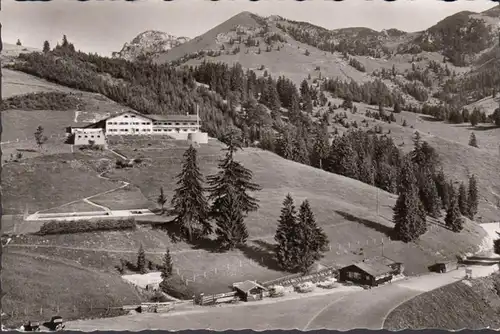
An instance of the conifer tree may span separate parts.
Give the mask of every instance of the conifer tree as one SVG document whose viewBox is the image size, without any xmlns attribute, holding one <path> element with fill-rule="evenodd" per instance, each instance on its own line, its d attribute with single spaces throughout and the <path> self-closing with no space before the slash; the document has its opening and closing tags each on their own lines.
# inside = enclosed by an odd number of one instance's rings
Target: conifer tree
<svg viewBox="0 0 500 334">
<path fill-rule="evenodd" d="M 50 52 L 50 45 L 48 41 L 46 40 L 43 45 L 43 53 L 47 53 Z"/>
<path fill-rule="evenodd" d="M 297 219 L 298 228 L 299 230 L 300 242 L 297 246 L 299 257 L 296 270 L 306 274 L 310 268 L 315 262 L 322 258 L 325 251 L 329 243 L 328 238 L 321 227 L 318 226 L 308 200 L 305 200 L 300 207 Z"/>
<path fill-rule="evenodd" d="M 19 38 L 16 43 L 17 46 L 22 46 L 22 44 Z"/>
<path fill-rule="evenodd" d="M 469 146 L 476 147 L 477 149 L 478 145 L 477 140 L 475 135 L 473 131 L 470 136 L 469 142 Z"/>
<path fill-rule="evenodd" d="M 471 175 L 469 179 L 468 196 L 467 206 L 468 212 L 467 217 L 472 220 L 473 220 L 478 211 L 478 190 L 477 183 L 476 179 L 474 175 Z"/>
<path fill-rule="evenodd" d="M 163 214 L 164 210 L 164 205 L 166 204 L 167 200 L 167 198 L 165 194 L 164 193 L 163 187 L 160 187 L 160 193 L 157 199 L 157 204 L 160 205 Z"/>
<path fill-rule="evenodd" d="M 42 126 L 38 126 L 34 134 L 35 140 L 40 149 L 42 149 L 43 146 L 48 139 L 44 134 L 44 129 Z"/>
<path fill-rule="evenodd" d="M 274 239 L 277 243 L 276 250 L 276 259 L 281 268 L 288 271 L 294 271 L 301 256 L 297 247 L 300 243 L 300 235 L 298 227 L 296 214 L 297 214 L 293 200 L 290 194 L 287 194 L 283 202 L 283 206 L 281 210 L 281 214 L 278 221 L 278 225 Z"/>
<path fill-rule="evenodd" d="M 213 232 L 209 219 L 209 206 L 202 186 L 203 178 L 197 163 L 197 150 L 191 145 L 184 154 L 184 160 L 181 173 L 177 177 L 177 183 L 178 187 L 175 191 L 171 202 L 175 216 L 173 223 L 177 225 L 179 229 L 189 242 L 193 241 L 193 237 L 205 236 Z"/>
<path fill-rule="evenodd" d="M 430 171 L 427 167 L 423 169 L 415 171 L 418 176 L 419 193 L 419 197 L 427 213 L 432 217 L 437 218 L 440 214 L 441 205 L 440 204 L 441 201 L 436 186 L 436 184 L 433 179 Z"/>
<path fill-rule="evenodd" d="M 466 216 L 468 213 L 468 203 L 467 190 L 465 184 L 464 185 L 463 181 L 459 187 L 458 194 L 458 204 L 460 211 L 463 216 Z"/>
<path fill-rule="evenodd" d="M 137 263 L 136 267 L 140 274 L 144 274 L 147 273 L 145 252 L 141 243 L 137 256 Z"/>
<path fill-rule="evenodd" d="M 402 163 L 398 187 L 398 198 L 395 206 L 393 210 L 394 213 L 393 220 L 395 224 L 394 229 L 395 236 L 404 242 L 410 242 L 416 240 L 427 231 L 426 223 L 425 210 L 419 198 L 418 193 L 417 181 L 414 172 L 414 168 L 411 160 L 407 157 L 405 157 Z"/>
<path fill-rule="evenodd" d="M 324 124 L 317 128 L 313 146 L 312 161 L 313 166 L 317 168 L 323 169 L 324 164 L 323 162 L 327 159 L 329 151 L 329 138 L 327 128 L 325 124 Z"/>
<path fill-rule="evenodd" d="M 170 251 L 167 247 L 166 253 L 164 254 L 161 272 L 161 276 L 162 280 L 165 280 L 171 277 L 173 273 L 173 262 L 170 253 Z"/>
<path fill-rule="evenodd" d="M 457 196 L 456 195 L 451 199 L 451 203 L 450 206 L 447 211 L 447 213 L 445 219 L 445 223 L 452 231 L 456 232 L 460 232 L 463 228 L 463 219 L 459 209 L 458 200 Z"/>
<path fill-rule="evenodd" d="M 441 204 L 443 208 L 448 209 L 448 208 L 450 204 L 450 192 L 449 185 L 446 180 L 443 169 L 441 168 L 439 172 L 435 175 L 434 180 L 438 194 L 441 200 Z"/>
<path fill-rule="evenodd" d="M 217 225 L 216 231 L 217 237 L 223 249 L 232 249 L 237 246 L 246 242 L 248 236 L 248 232 L 244 223 L 244 218 L 249 212 L 258 210 L 259 207 L 258 200 L 248 194 L 248 191 L 257 191 L 261 189 L 260 186 L 252 181 L 253 174 L 239 162 L 234 160 L 234 155 L 237 150 L 241 148 L 240 139 L 239 135 L 232 128 L 223 138 L 224 143 L 227 145 L 225 158 L 219 162 L 219 172 L 213 175 L 208 176 L 209 192 L 209 199 L 213 201 L 210 212 Z"/>
</svg>

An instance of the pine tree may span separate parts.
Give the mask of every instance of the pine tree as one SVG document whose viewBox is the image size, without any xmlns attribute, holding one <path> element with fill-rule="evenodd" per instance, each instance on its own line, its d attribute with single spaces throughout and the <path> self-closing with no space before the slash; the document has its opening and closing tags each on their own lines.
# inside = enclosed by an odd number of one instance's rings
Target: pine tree
<svg viewBox="0 0 500 334">
<path fill-rule="evenodd" d="M 175 192 L 171 202 L 172 203 L 173 211 L 176 216 L 173 221 L 180 229 L 190 242 L 194 239 L 192 237 L 205 236 L 213 232 L 209 219 L 209 206 L 202 186 L 203 178 L 197 163 L 197 153 L 195 148 L 191 145 L 188 150 L 184 153 L 184 161 L 181 173 L 177 177 L 177 183 L 178 187 Z"/>
<path fill-rule="evenodd" d="M 306 199 L 300 206 L 297 222 L 298 225 L 300 242 L 297 246 L 297 253 L 300 254 L 296 270 L 306 274 L 311 266 L 317 261 L 321 259 L 329 243 L 327 235 L 324 232 L 317 224 L 309 203 Z"/>
<path fill-rule="evenodd" d="M 43 45 L 43 53 L 47 53 L 50 52 L 50 45 L 48 41 L 46 40 Z"/>
<path fill-rule="evenodd" d="M 161 271 L 161 276 L 162 280 L 166 280 L 172 276 L 173 272 L 173 262 L 170 254 L 170 250 L 167 248 L 166 252 L 163 258 L 162 268 Z"/>
<path fill-rule="evenodd" d="M 458 193 L 458 204 L 460 211 L 463 216 L 466 216 L 468 213 L 468 203 L 467 192 L 466 187 L 464 183 L 461 183 Z"/>
<path fill-rule="evenodd" d="M 448 209 L 450 204 L 450 192 L 449 185 L 446 180 L 443 169 L 439 169 L 441 170 L 435 175 L 434 180 L 438 194 L 441 200 L 441 204 L 443 208 Z"/>
<path fill-rule="evenodd" d="M 274 239 L 277 243 L 276 250 L 276 258 L 278 263 L 282 269 L 292 272 L 294 271 L 300 258 L 299 250 L 297 246 L 300 244 L 299 233 L 296 214 L 297 214 L 294 204 L 293 199 L 288 193 L 283 202 L 283 206 L 281 210 L 281 214 L 278 221 L 278 225 Z"/>
<path fill-rule="evenodd" d="M 248 231 L 244 222 L 245 217 L 240 206 L 239 194 L 233 186 L 226 188 L 227 191 L 224 197 L 217 199 L 219 207 L 217 213 L 214 217 L 217 226 L 215 232 L 217 236 L 217 240 L 222 250 L 231 250 L 240 245 L 245 244 L 248 238 Z"/>
<path fill-rule="evenodd" d="M 469 146 L 475 147 L 477 148 L 478 146 L 476 137 L 473 131 L 470 136 L 469 142 Z"/>
<path fill-rule="evenodd" d="M 329 137 L 326 125 L 321 125 L 317 130 L 313 146 L 312 163 L 314 167 L 322 169 L 324 165 L 323 162 L 327 159 L 329 151 Z"/>
<path fill-rule="evenodd" d="M 441 208 L 440 203 L 441 202 L 437 188 L 431 173 L 428 168 L 423 169 L 415 171 L 418 176 L 419 197 L 426 211 L 430 216 L 435 218 L 439 217 Z"/>
<path fill-rule="evenodd" d="M 140 274 L 144 274 L 147 273 L 145 252 L 141 243 L 138 253 L 137 258 L 137 270 L 138 270 Z"/>
<path fill-rule="evenodd" d="M 17 46 L 22 46 L 22 44 L 19 38 L 16 43 Z"/>
<path fill-rule="evenodd" d="M 160 187 L 160 193 L 157 199 L 157 204 L 160 205 L 163 214 L 164 210 L 164 205 L 166 204 L 167 200 L 167 198 L 165 194 L 164 193 L 163 187 Z"/>
<path fill-rule="evenodd" d="M 209 191 L 209 199 L 213 201 L 211 209 L 211 216 L 217 223 L 216 234 L 222 248 L 227 249 L 232 249 L 238 245 L 245 243 L 248 237 L 248 232 L 244 223 L 245 215 L 252 211 L 256 211 L 259 207 L 258 200 L 248 194 L 248 191 L 257 191 L 261 189 L 259 185 L 252 182 L 253 173 L 240 163 L 234 160 L 234 155 L 237 150 L 241 148 L 239 136 L 234 130 L 230 130 L 227 135 L 224 136 L 223 141 L 227 145 L 225 158 L 219 162 L 219 172 L 208 177 Z"/>
<path fill-rule="evenodd" d="M 450 206 L 447 211 L 447 213 L 445 219 L 445 223 L 452 231 L 456 232 L 460 232 L 463 228 L 463 219 L 461 215 L 458 203 L 458 199 L 456 195 L 452 197 Z"/>
<path fill-rule="evenodd" d="M 36 143 L 39 147 L 41 150 L 44 144 L 48 139 L 44 134 L 44 130 L 42 126 L 38 126 L 34 135 Z"/>
<path fill-rule="evenodd" d="M 476 178 L 473 174 L 469 179 L 468 196 L 467 206 L 468 212 L 467 217 L 472 220 L 473 220 L 478 211 L 478 190 Z"/>
<path fill-rule="evenodd" d="M 402 163 L 398 187 L 398 198 L 395 206 L 393 210 L 394 212 L 393 220 L 395 224 L 394 229 L 395 236 L 404 242 L 410 242 L 416 240 L 427 231 L 426 223 L 425 210 L 419 198 L 418 193 L 417 181 L 414 172 L 413 164 L 407 156 Z"/>
<path fill-rule="evenodd" d="M 237 150 L 241 149 L 240 139 L 234 130 L 230 130 L 228 134 L 222 139 L 227 146 L 225 157 L 219 163 L 219 172 L 213 175 L 207 177 L 209 188 L 209 200 L 213 201 L 211 212 L 216 215 L 222 204 L 218 202 L 221 201 L 230 188 L 235 192 L 239 207 L 243 214 L 258 210 L 259 206 L 257 199 L 249 195 L 248 191 L 257 192 L 262 188 L 252 181 L 253 175 L 252 171 L 246 168 L 239 162 L 234 160 L 234 155 Z"/>
</svg>

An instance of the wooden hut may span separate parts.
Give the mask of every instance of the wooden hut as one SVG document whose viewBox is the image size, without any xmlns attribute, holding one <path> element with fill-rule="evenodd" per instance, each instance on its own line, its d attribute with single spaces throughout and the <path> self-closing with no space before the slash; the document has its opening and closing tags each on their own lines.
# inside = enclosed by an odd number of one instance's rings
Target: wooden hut
<svg viewBox="0 0 500 334">
<path fill-rule="evenodd" d="M 267 291 L 267 288 L 253 281 L 248 280 L 246 281 L 233 284 L 233 289 L 236 291 L 239 298 L 244 301 L 252 301 L 259 300 L 263 299 L 264 292 Z"/>
</svg>

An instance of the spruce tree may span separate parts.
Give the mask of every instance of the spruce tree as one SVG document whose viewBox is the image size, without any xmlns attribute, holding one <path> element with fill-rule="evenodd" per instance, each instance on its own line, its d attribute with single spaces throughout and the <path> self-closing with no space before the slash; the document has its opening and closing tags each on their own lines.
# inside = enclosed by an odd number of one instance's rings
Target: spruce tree
<svg viewBox="0 0 500 334">
<path fill-rule="evenodd" d="M 466 187 L 464 183 L 462 182 L 459 188 L 458 195 L 458 204 L 460 211 L 463 216 L 466 216 L 468 213 L 468 200 Z"/>
<path fill-rule="evenodd" d="M 313 146 L 312 163 L 314 167 L 322 169 L 324 165 L 324 161 L 327 159 L 330 147 L 329 144 L 329 137 L 327 129 L 327 126 L 324 124 L 317 128 Z"/>
<path fill-rule="evenodd" d="M 171 201 L 175 217 L 173 223 L 177 225 L 187 239 L 191 242 L 194 237 L 205 236 L 212 233 L 212 227 L 209 221 L 209 206 L 202 186 L 203 178 L 197 163 L 197 150 L 191 145 L 184 154 L 184 160 L 181 173 L 177 177 L 177 183 L 178 187 L 175 191 Z"/>
<path fill-rule="evenodd" d="M 136 267 L 140 274 L 144 274 L 147 273 L 146 262 L 145 252 L 141 243 L 137 256 L 137 263 Z"/>
<path fill-rule="evenodd" d="M 160 193 L 157 199 L 157 204 L 160 205 L 163 214 L 164 210 L 164 206 L 167 201 L 167 197 L 166 196 L 164 193 L 163 187 L 160 187 Z"/>
<path fill-rule="evenodd" d="M 173 262 L 170 254 L 170 250 L 167 248 L 166 252 L 163 258 L 162 268 L 161 271 L 161 276 L 162 280 L 166 280 L 172 276 L 173 272 Z"/>
<path fill-rule="evenodd" d="M 410 242 L 416 240 L 427 231 L 426 223 L 425 210 L 419 198 L 418 193 L 417 181 L 414 172 L 414 168 L 411 161 L 407 156 L 403 160 L 398 185 L 398 197 L 394 210 L 393 220 L 395 224 L 394 229 L 395 236 L 404 242 Z"/>
<path fill-rule="evenodd" d="M 441 204 L 444 209 L 448 209 L 450 202 L 450 196 L 449 185 L 446 180 L 443 169 L 441 168 L 439 172 L 435 175 L 434 180 L 438 194 L 441 200 Z"/>
<path fill-rule="evenodd" d="M 441 199 L 440 199 L 436 185 L 428 168 L 423 168 L 425 169 L 415 171 L 418 176 L 419 193 L 419 197 L 427 213 L 432 217 L 437 218 L 440 214 L 441 204 L 440 206 Z"/>
<path fill-rule="evenodd" d="M 48 41 L 46 40 L 43 45 L 43 53 L 47 53 L 50 52 L 50 45 Z"/>
<path fill-rule="evenodd" d="M 300 207 L 297 222 L 298 225 L 300 242 L 297 246 L 298 254 L 300 254 L 296 270 L 306 274 L 312 265 L 317 261 L 322 258 L 325 251 L 329 243 L 328 238 L 321 227 L 318 226 L 308 200 L 305 200 Z"/>
<path fill-rule="evenodd" d="M 477 140 L 475 135 L 473 131 L 470 136 L 469 142 L 469 146 L 476 147 L 477 149 L 478 145 Z"/>
<path fill-rule="evenodd" d="M 445 219 L 445 223 L 452 231 L 456 232 L 460 232 L 463 228 L 463 219 L 459 208 L 457 195 L 452 197 L 450 206 L 447 211 L 447 213 Z"/>
<path fill-rule="evenodd" d="M 244 223 L 244 218 L 249 212 L 258 210 L 259 207 L 258 200 L 248 194 L 248 191 L 257 191 L 261 189 L 260 186 L 252 181 L 253 173 L 242 165 L 241 163 L 234 160 L 234 155 L 237 150 L 241 148 L 239 136 L 233 129 L 222 139 L 227 146 L 225 156 L 219 163 L 219 172 L 213 175 L 208 176 L 209 194 L 209 199 L 213 201 L 210 212 L 217 225 L 216 231 L 217 237 L 223 249 L 232 249 L 238 245 L 245 243 L 248 237 L 248 232 Z"/>
<path fill-rule="evenodd" d="M 274 239 L 277 243 L 276 249 L 275 249 L 277 261 L 281 268 L 288 271 L 294 271 L 301 255 L 297 246 L 300 244 L 300 234 L 298 228 L 295 205 L 293 199 L 288 193 L 283 202 L 283 206 L 281 210 L 281 214 L 278 221 L 278 225 Z"/>
<path fill-rule="evenodd" d="M 238 246 L 245 244 L 249 236 L 248 231 L 244 222 L 245 217 L 242 209 L 241 208 L 240 196 L 234 187 L 227 187 L 227 192 L 224 197 L 217 199 L 218 205 L 217 213 L 213 216 L 216 223 L 216 228 L 215 233 L 221 250 L 231 250 Z"/>
<path fill-rule="evenodd" d="M 468 212 L 467 217 L 472 220 L 473 220 L 478 211 L 478 190 L 476 178 L 473 174 L 469 179 L 468 196 L 467 206 Z"/>
</svg>

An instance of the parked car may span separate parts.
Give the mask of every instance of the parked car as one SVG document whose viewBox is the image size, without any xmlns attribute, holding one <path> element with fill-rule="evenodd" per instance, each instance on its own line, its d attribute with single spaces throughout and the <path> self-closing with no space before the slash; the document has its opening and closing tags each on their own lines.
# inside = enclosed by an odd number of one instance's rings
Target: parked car
<svg viewBox="0 0 500 334">
<path fill-rule="evenodd" d="M 40 326 L 38 322 L 33 322 L 29 321 L 26 325 L 23 326 L 23 330 L 26 331 L 40 331 Z"/>
<path fill-rule="evenodd" d="M 45 324 L 46 327 L 53 331 L 58 331 L 64 329 L 65 327 L 63 320 L 61 316 L 53 316 L 49 322 Z"/>
</svg>

